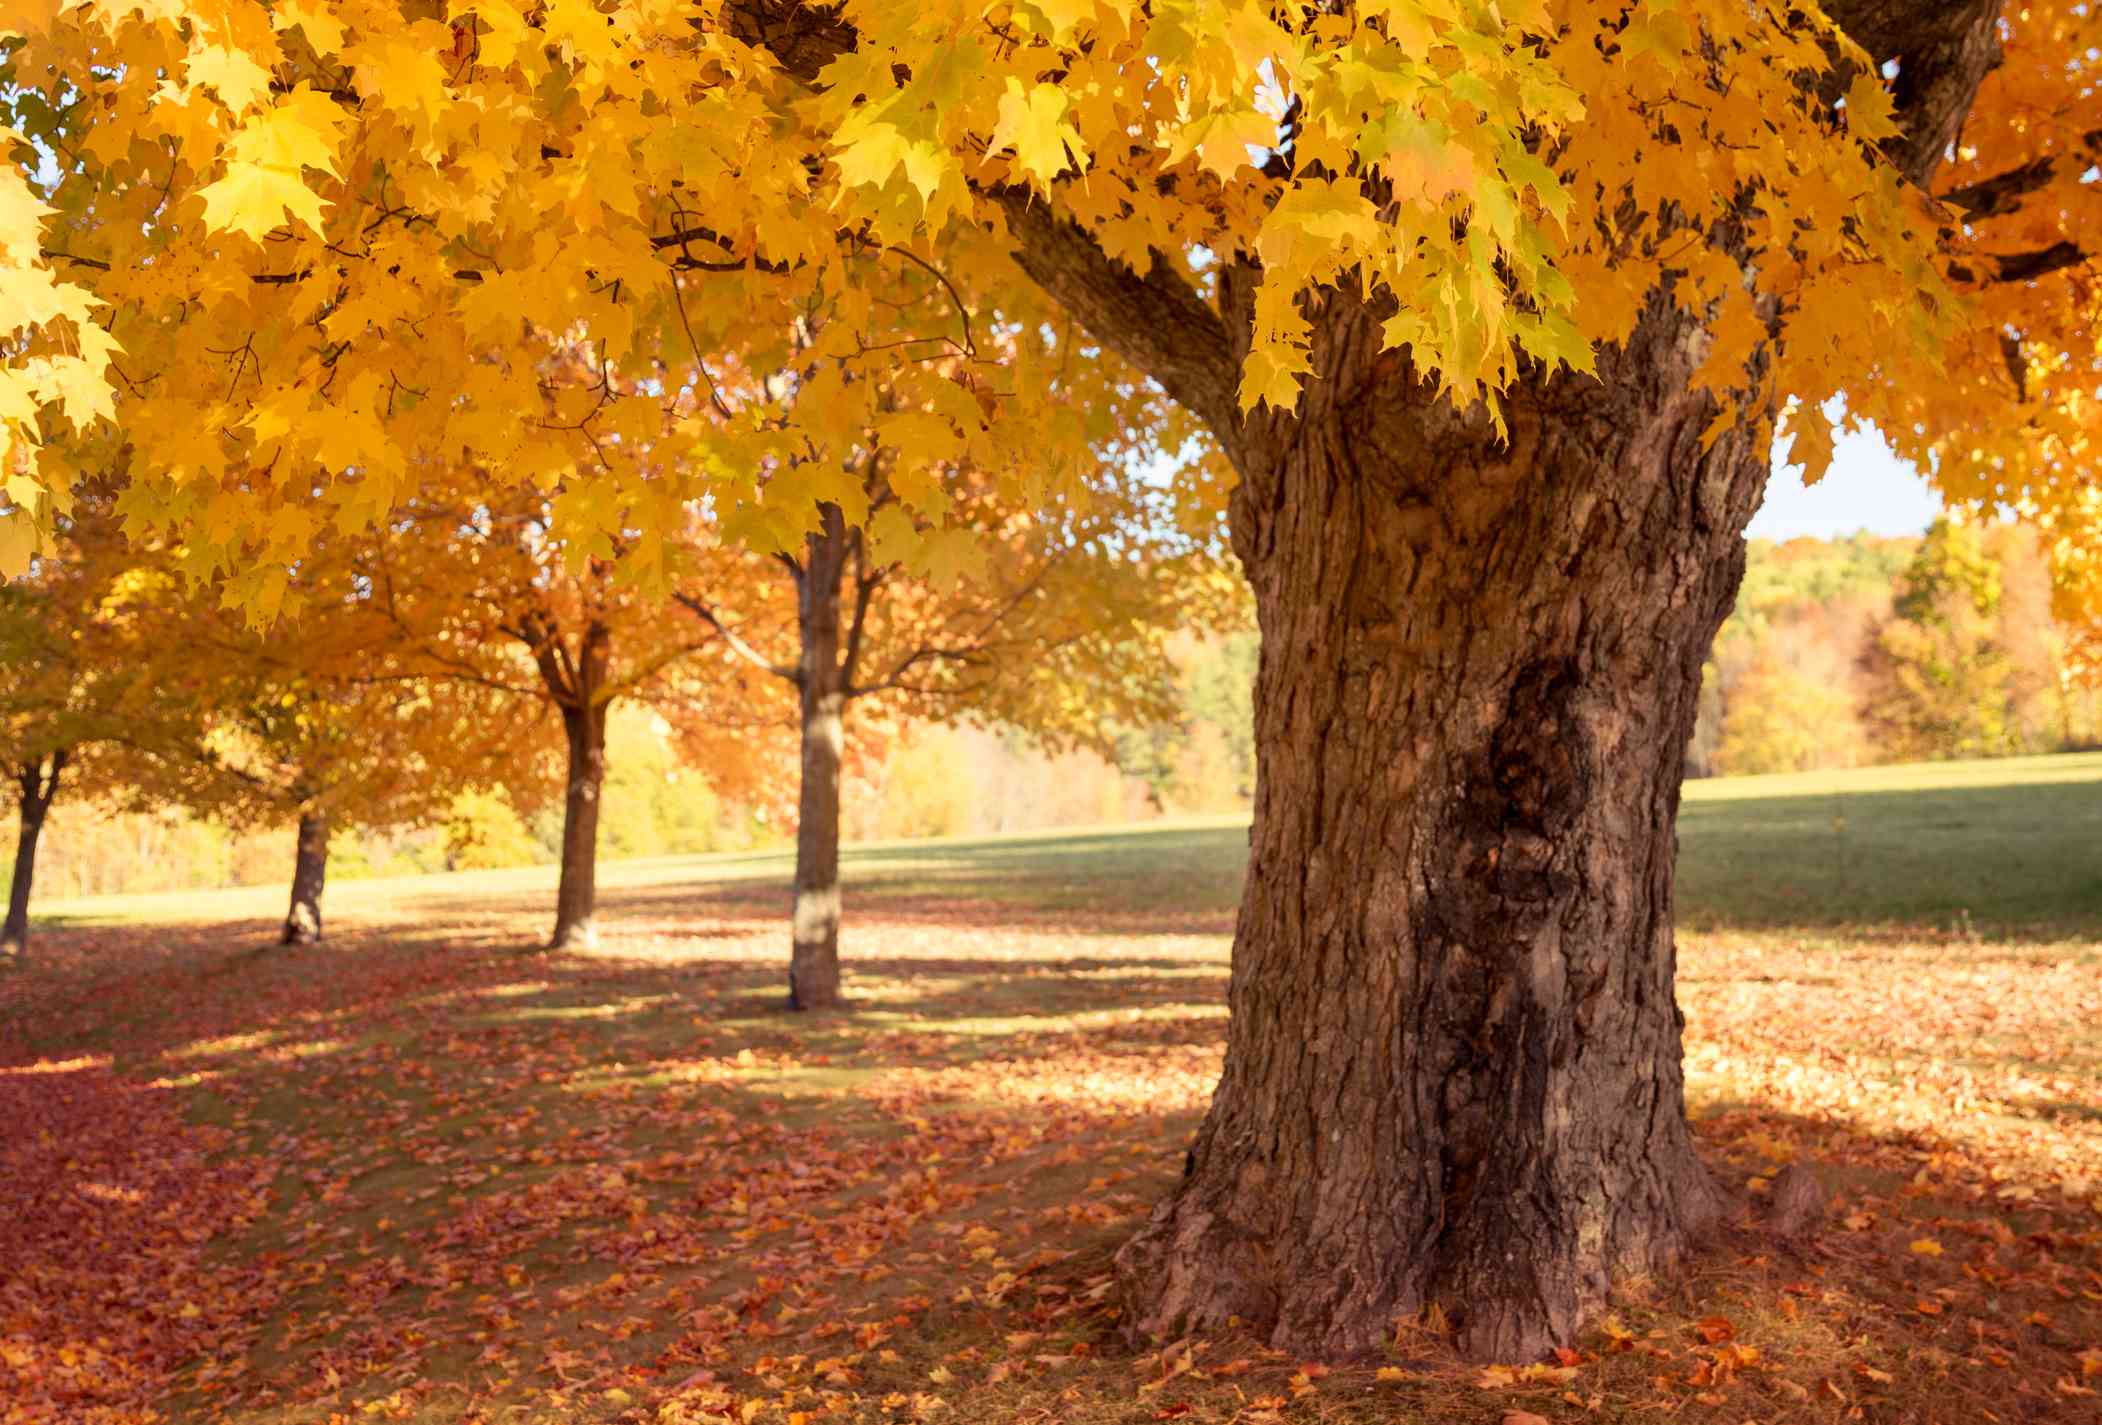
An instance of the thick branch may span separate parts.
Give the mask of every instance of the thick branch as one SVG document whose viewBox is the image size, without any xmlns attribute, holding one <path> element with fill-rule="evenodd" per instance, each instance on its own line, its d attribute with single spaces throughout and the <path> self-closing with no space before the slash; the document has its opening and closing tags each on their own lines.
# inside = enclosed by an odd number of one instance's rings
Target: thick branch
<svg viewBox="0 0 2102 1425">
<path fill-rule="evenodd" d="M 2047 187 L 2067 163 L 2080 173 L 2102 161 L 2102 128 L 2082 134 L 2070 152 L 2045 155 L 1991 177 L 1939 195 L 1941 202 L 1964 209 L 1973 219 L 2005 215 L 2019 209 L 2022 199 Z"/>
<path fill-rule="evenodd" d="M 1017 246 L 1016 259 L 1025 272 L 1102 342 L 1146 373 L 1229 444 L 1239 421 L 1236 395 L 1240 365 L 1227 327 L 1216 312 L 1156 253 L 1151 273 L 1143 276 L 1107 255 L 1091 235 L 1026 191 L 1006 187 L 990 194 L 1001 205 Z"/>
<path fill-rule="evenodd" d="M 2062 240 L 2046 248 L 2021 253 L 1984 255 L 1986 260 L 1996 264 L 1997 270 L 1984 276 L 1969 266 L 1954 263 L 1949 269 L 1951 276 L 1960 281 L 1982 281 L 2000 283 L 2031 281 L 2089 261 L 2093 254 L 2070 240 Z"/>
<path fill-rule="evenodd" d="M 1926 185 L 1954 140 L 1984 77 L 2001 59 L 1997 25 L 2001 0 L 1962 0 L 1922 3 L 1918 0 L 1830 0 L 1826 12 L 1880 66 L 1895 59 L 1894 110 L 1904 133 L 1884 146 L 1886 154 L 1914 184 Z M 1845 73 L 1836 71 L 1835 78 L 1844 83 Z"/>
</svg>

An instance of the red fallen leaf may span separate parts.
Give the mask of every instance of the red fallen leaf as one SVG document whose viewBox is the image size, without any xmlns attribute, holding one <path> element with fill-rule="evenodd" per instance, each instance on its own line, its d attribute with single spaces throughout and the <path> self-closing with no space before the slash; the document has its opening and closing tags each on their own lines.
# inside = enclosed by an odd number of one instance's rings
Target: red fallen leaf
<svg viewBox="0 0 2102 1425">
<path fill-rule="evenodd" d="M 1188 1402 L 1179 1402 L 1174 1404 L 1161 1407 L 1154 1412 L 1152 1418 L 1156 1420 L 1168 1420 L 1180 1418 L 1189 1415 L 1193 1408 Z"/>
<path fill-rule="evenodd" d="M 1500 1421 L 1500 1425 L 1550 1425 L 1549 1421 L 1544 1417 L 1532 1412 L 1514 1410 L 1505 1412 Z"/>
<path fill-rule="evenodd" d="M 1560 1364 L 1567 1367 L 1578 1367 L 1583 1363 L 1584 1357 L 1578 1352 L 1566 1347 L 1557 1347 L 1553 1353 Z"/>
<path fill-rule="evenodd" d="M 1714 1345 L 1733 1339 L 1735 1332 L 1734 1324 L 1726 1318 L 1719 1316 L 1709 1316 L 1694 1323 L 1692 1330 L 1707 1344 Z"/>
</svg>

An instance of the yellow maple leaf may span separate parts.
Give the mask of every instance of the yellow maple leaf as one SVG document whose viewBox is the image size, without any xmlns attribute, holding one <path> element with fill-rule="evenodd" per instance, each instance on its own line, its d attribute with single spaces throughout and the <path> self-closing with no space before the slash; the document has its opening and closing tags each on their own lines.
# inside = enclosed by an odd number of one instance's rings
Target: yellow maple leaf
<svg viewBox="0 0 2102 1425">
<path fill-rule="evenodd" d="M 1845 97 L 1848 132 L 1864 142 L 1879 143 L 1902 132 L 1893 117 L 1893 101 L 1887 88 L 1875 73 L 1865 71 L 1856 76 Z"/>
<path fill-rule="evenodd" d="M 1173 164 L 1194 153 L 1202 167 L 1224 181 L 1232 179 L 1241 169 L 1259 166 L 1279 141 L 1276 119 L 1255 109 L 1249 108 L 1209 116 L 1184 125 L 1166 135 L 1166 162 Z"/>
<path fill-rule="evenodd" d="M 1300 391 L 1298 376 L 1311 373 L 1311 365 L 1303 351 L 1287 346 L 1265 345 L 1251 350 L 1245 366 L 1239 392 L 1240 405 L 1244 411 L 1253 409 L 1259 404 L 1266 404 L 1277 410 L 1290 411 L 1297 407 Z"/>
<path fill-rule="evenodd" d="M 411 34 L 359 42 L 344 52 L 343 58 L 355 67 L 355 87 L 361 96 L 399 114 L 419 114 L 427 124 L 434 119 L 446 100 L 445 72 L 438 59 L 436 42 L 426 44 L 412 30 Z"/>
<path fill-rule="evenodd" d="M 27 266 L 38 259 L 42 239 L 43 221 L 55 210 L 40 200 L 17 172 L 10 170 L 4 179 L 0 179 L 0 257 L 11 263 Z M 21 142 L 21 137 L 12 130 L 0 129 L 0 139 L 12 144 Z"/>
<path fill-rule="evenodd" d="M 227 108 L 239 115 L 267 100 L 270 83 L 269 71 L 243 50 L 221 45 L 205 45 L 191 51 L 187 65 L 188 82 L 193 86 L 210 86 Z"/>
<path fill-rule="evenodd" d="M 260 164 L 236 161 L 228 163 L 226 176 L 198 191 L 205 204 L 206 223 L 213 229 L 240 231 L 259 241 L 286 220 L 287 213 L 317 232 L 321 232 L 323 201 L 296 173 Z"/>
<path fill-rule="evenodd" d="M 227 148 L 232 159 L 297 175 L 304 168 L 311 167 L 336 176 L 336 154 L 343 117 L 334 101 L 303 84 L 275 107 L 253 118 L 231 137 Z"/>
<path fill-rule="evenodd" d="M 998 122 L 989 140 L 992 151 L 1013 147 L 1022 170 L 1047 191 L 1049 180 L 1069 167 L 1077 170 L 1084 164 L 1086 151 L 1078 130 L 1065 118 L 1070 104 L 1066 95 L 1056 84 L 1040 83 L 1025 90 L 1019 79 L 1010 76 L 999 103 Z"/>
<path fill-rule="evenodd" d="M 1830 468 L 1834 454 L 1834 442 L 1831 424 L 1816 406 L 1806 403 L 1791 413 L 1788 424 L 1791 441 L 1788 459 L 1802 467 L 1801 482 L 1807 486 L 1816 484 Z"/>
<path fill-rule="evenodd" d="M 271 16 L 273 27 L 280 31 L 298 27 L 318 54 L 326 55 L 340 50 L 345 36 L 345 27 L 329 8 L 318 0 L 288 0 L 274 7 Z"/>
</svg>

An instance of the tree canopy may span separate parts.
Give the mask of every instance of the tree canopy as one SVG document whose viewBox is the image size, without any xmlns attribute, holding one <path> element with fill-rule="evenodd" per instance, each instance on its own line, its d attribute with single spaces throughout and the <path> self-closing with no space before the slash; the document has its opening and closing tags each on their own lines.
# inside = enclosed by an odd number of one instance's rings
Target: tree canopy
<svg viewBox="0 0 2102 1425">
<path fill-rule="evenodd" d="M 960 457 L 999 470 L 1002 430 L 1028 428 L 1041 478 L 1055 478 L 1075 384 L 1124 382 L 1041 296 L 1097 328 L 1231 444 L 1244 411 L 1290 411 L 1307 371 L 1309 304 L 1341 286 L 1382 306 L 1381 340 L 1463 403 L 1494 399 L 1526 361 L 1589 366 L 1594 343 L 1622 338 L 1657 285 L 1708 315 L 1701 379 L 1754 416 L 1845 390 L 1850 422 L 1874 421 L 1959 499 L 2078 499 L 2094 388 L 2087 240 L 2100 218 L 2087 8 L 2047 4 L 1991 18 L 1953 10 L 1890 76 L 1816 8 L 1609 0 L 1286 7 L 1084 0 L 1037 5 L 521 0 L 68 3 L 11 7 L 5 80 L 22 162 L 0 185 L 12 561 L 66 496 L 67 461 L 39 447 L 72 426 L 110 420 L 140 434 L 125 512 L 136 528 L 180 528 L 193 566 L 226 573 L 252 608 L 273 609 L 286 565 L 329 523 L 370 522 L 399 503 L 431 460 L 476 462 L 493 480 L 565 487 L 564 513 L 586 545 L 634 532 L 628 555 L 645 572 L 694 485 L 638 458 L 669 423 L 731 528 L 783 548 L 841 482 L 835 467 L 793 458 L 799 440 L 873 422 L 898 453 L 899 516 L 883 532 L 926 566 L 968 556 L 943 538 L 939 484 L 919 474 Z M 1901 130 L 1892 107 L 1971 71 L 1979 47 L 2003 49 L 1960 132 Z M 733 359 L 765 380 L 801 344 L 810 380 L 844 382 L 793 403 L 731 404 L 710 386 L 709 359 Z M 870 307 L 904 273 L 941 294 L 903 337 Z M 892 369 L 899 409 L 871 412 L 850 377 L 860 363 Z M 534 332 L 578 333 L 592 357 L 572 370 L 542 360 Z M 1799 422 L 1797 453 L 1816 474 L 1830 454 L 1823 421 Z M 1230 297 L 1252 320 L 1229 334 L 1210 309 Z M 699 380 L 670 371 L 671 350 L 699 357 Z"/>
</svg>

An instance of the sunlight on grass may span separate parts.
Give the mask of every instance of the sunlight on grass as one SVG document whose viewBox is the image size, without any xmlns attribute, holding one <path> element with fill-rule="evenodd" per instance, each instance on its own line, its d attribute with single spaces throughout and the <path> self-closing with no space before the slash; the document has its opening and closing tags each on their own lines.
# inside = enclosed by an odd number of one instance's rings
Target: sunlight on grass
<svg viewBox="0 0 2102 1425">
<path fill-rule="evenodd" d="M 275 1043 L 285 1037 L 285 1031 L 271 1029 L 196 1041 L 167 1052 L 166 1057 L 178 1059 L 227 1056 L 255 1051 Z"/>
<path fill-rule="evenodd" d="M 471 1022 L 484 1024 L 523 1023 L 546 1021 L 605 1020 L 642 1013 L 665 1004 L 677 1002 L 677 996 L 666 994 L 632 996 L 593 1004 L 525 1006 L 481 1013 L 472 1017 Z"/>
<path fill-rule="evenodd" d="M 60 1061 L 45 1059 L 30 1063 L 8 1065 L 0 1064 L 0 1076 L 40 1076 L 72 1073 L 109 1067 L 111 1060 L 108 1055 L 88 1055 Z"/>
<path fill-rule="evenodd" d="M 944 1018 L 934 1028 L 947 1035 L 1005 1038 L 1021 1035 L 1081 1034 L 1087 1031 L 1124 1025 L 1195 1020 L 1220 1020 L 1219 1032 L 1223 1037 L 1223 1022 L 1227 1016 L 1227 1007 L 1222 1003 L 1199 1004 L 1170 1002 L 1139 1009 L 1112 1009 L 991 1016 Z"/>
</svg>

